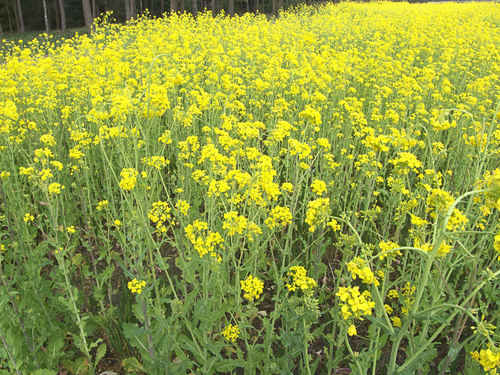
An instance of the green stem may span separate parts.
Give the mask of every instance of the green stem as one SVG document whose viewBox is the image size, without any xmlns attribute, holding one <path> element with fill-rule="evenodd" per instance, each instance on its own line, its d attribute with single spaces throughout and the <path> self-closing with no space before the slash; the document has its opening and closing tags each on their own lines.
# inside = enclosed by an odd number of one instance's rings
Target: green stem
<svg viewBox="0 0 500 375">
<path fill-rule="evenodd" d="M 304 334 L 304 364 L 306 368 L 307 372 L 308 375 L 311 375 L 311 370 L 309 364 L 308 347 L 307 330 L 307 326 L 305 320 L 305 318 L 302 318 Z"/>
<path fill-rule="evenodd" d="M 348 338 L 347 333 L 346 331 L 344 335 L 345 337 L 344 341 L 345 339 L 346 346 L 349 352 L 353 358 L 360 375 L 364 374 L 363 373 L 363 370 L 357 358 L 357 355 L 355 355 L 351 347 Z"/>
<path fill-rule="evenodd" d="M 0 339 L 2 342 L 6 351 L 8 354 L 9 358 L 12 363 L 14 368 L 15 368 L 16 372 L 17 375 L 22 375 L 18 367 L 16 362 L 11 353 L 9 350 L 8 346 L 3 335 L 0 335 Z"/>
<path fill-rule="evenodd" d="M 415 316 L 429 280 L 431 268 L 438 251 L 445 237 L 447 224 L 455 207 L 456 207 L 461 200 L 468 196 L 482 192 L 484 190 L 475 190 L 465 193 L 458 198 L 457 198 L 449 208 L 444 219 L 441 224 L 438 230 L 436 229 L 434 237 L 434 243 L 432 251 L 427 259 L 424 271 L 421 280 L 417 289 L 417 294 L 411 308 L 410 314 L 401 328 L 393 343 L 391 351 L 388 369 L 388 375 L 394 374 L 396 370 L 396 363 L 397 355 L 401 341 L 414 319 L 413 316 Z M 438 227 L 437 223 L 439 219 L 439 214 L 436 219 L 436 224 L 435 228 Z M 426 347 L 422 347 L 418 352 L 424 351 Z"/>
<path fill-rule="evenodd" d="M 457 310 L 449 316 L 445 323 L 443 323 L 425 343 L 421 345 L 419 350 L 413 354 L 410 358 L 406 360 L 404 364 L 398 369 L 398 373 L 402 371 L 407 367 L 410 366 L 427 347 L 432 344 L 432 343 L 444 329 L 448 327 L 451 322 L 459 312 L 463 311 L 472 316 L 468 310 L 464 307 L 482 288 L 486 283 L 500 275 L 500 270 L 496 272 L 491 274 L 488 279 L 482 281 L 474 290 L 464 301 L 461 306 L 450 305 L 457 308 Z M 476 321 L 474 317 L 472 318 Z"/>
</svg>

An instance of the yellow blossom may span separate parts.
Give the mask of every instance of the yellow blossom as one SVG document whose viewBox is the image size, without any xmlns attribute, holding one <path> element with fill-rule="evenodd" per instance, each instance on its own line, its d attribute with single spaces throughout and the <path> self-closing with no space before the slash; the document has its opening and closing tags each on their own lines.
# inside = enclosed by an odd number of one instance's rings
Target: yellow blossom
<svg viewBox="0 0 500 375">
<path fill-rule="evenodd" d="M 62 185 L 58 183 L 51 183 L 48 187 L 48 192 L 50 195 L 59 194 L 61 193 L 61 189 L 62 190 L 65 188 L 64 185 Z"/>
<path fill-rule="evenodd" d="M 263 288 L 264 284 L 261 280 L 250 275 L 244 280 L 240 281 L 241 285 L 241 290 L 244 292 L 243 297 L 251 301 L 259 299 L 263 292 Z"/>
<path fill-rule="evenodd" d="M 226 340 L 233 343 L 236 342 L 237 338 L 239 337 L 240 331 L 238 326 L 236 325 L 230 324 L 226 326 L 222 332 L 222 333 Z"/>
<path fill-rule="evenodd" d="M 137 280 L 135 277 L 133 280 L 128 282 L 128 289 L 134 294 L 140 294 L 142 293 L 142 289 L 146 286 L 146 282 L 145 281 Z"/>
</svg>

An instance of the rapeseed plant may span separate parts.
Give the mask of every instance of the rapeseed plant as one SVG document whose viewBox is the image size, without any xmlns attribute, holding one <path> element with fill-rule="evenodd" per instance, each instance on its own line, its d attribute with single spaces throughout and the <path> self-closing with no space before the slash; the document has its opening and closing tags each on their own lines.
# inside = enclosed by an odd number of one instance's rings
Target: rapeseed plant
<svg viewBox="0 0 500 375">
<path fill-rule="evenodd" d="M 498 368 L 498 328 L 490 328 L 487 344 L 464 328 L 476 308 L 484 313 L 499 310 L 495 290 L 500 250 L 500 164 L 498 22 L 495 3 L 443 4 L 343 3 L 287 10 L 271 21 L 261 14 L 228 18 L 201 12 L 196 19 L 185 14 L 156 19 L 142 17 L 123 26 L 99 20 L 92 34 L 70 38 L 57 47 L 49 40 L 10 45 L 0 53 L 0 281 L 6 290 L 2 368 L 25 373 L 46 369 L 71 372 L 80 363 L 88 363 L 90 374 L 112 345 L 127 370 L 156 374 L 164 372 L 332 373 L 343 367 L 362 372 L 413 373 L 418 362 L 423 372 L 444 374 L 452 365 L 494 371 Z M 445 357 L 438 369 L 436 355 Z"/>
</svg>

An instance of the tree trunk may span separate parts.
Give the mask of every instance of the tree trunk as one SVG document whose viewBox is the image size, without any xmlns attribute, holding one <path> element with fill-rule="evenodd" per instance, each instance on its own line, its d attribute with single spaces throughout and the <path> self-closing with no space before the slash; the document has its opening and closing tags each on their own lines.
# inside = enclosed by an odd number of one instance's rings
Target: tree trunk
<svg viewBox="0 0 500 375">
<path fill-rule="evenodd" d="M 192 0 L 192 9 L 193 7 L 192 12 L 193 16 L 196 17 L 198 13 L 197 0 Z"/>
<path fill-rule="evenodd" d="M 182 13 L 184 13 L 185 9 L 185 0 L 179 0 L 179 11 Z"/>
<path fill-rule="evenodd" d="M 7 12 L 9 28 L 10 32 L 13 32 L 13 28 L 12 25 L 10 9 L 9 4 L 7 4 Z"/>
<path fill-rule="evenodd" d="M 2 27 L 0 22 L 0 36 L 4 35 L 3 34 L 3 32 Z"/>
<path fill-rule="evenodd" d="M 179 8 L 178 0 L 170 0 L 170 13 L 171 15 L 178 12 Z"/>
<path fill-rule="evenodd" d="M 49 29 L 49 24 L 48 20 L 47 7 L 46 0 L 42 0 L 43 10 L 44 21 L 45 29 L 48 33 Z"/>
<path fill-rule="evenodd" d="M 126 21 L 129 21 L 131 17 L 130 15 L 130 11 L 129 0 L 125 0 L 125 15 Z"/>
<path fill-rule="evenodd" d="M 93 19 L 97 18 L 98 14 L 98 10 L 96 4 L 96 0 L 92 0 L 92 13 Z"/>
<path fill-rule="evenodd" d="M 137 14 L 136 5 L 135 0 L 130 0 L 130 6 L 129 4 L 130 10 L 130 17 L 135 19 Z"/>
<path fill-rule="evenodd" d="M 164 14 L 165 10 L 165 0 L 161 0 L 160 3 L 160 11 L 162 15 Z"/>
<path fill-rule="evenodd" d="M 51 7 L 51 13 L 52 13 L 55 20 L 55 28 L 56 30 L 60 30 L 61 28 L 61 22 L 59 9 L 57 3 L 53 3 Z M 49 19 L 49 23 L 51 25 L 53 25 L 54 24 L 50 22 L 51 19 Z"/>
<path fill-rule="evenodd" d="M 85 25 L 89 33 L 91 30 L 93 20 L 92 13 L 92 12 L 89 0 L 82 0 L 82 5 L 84 17 Z"/>
<path fill-rule="evenodd" d="M 64 6 L 63 0 L 58 0 L 60 14 L 61 24 L 61 29 L 63 32 L 66 31 L 67 26 L 66 23 L 66 18 Z"/>
<path fill-rule="evenodd" d="M 230 17 L 234 17 L 235 12 L 234 11 L 234 0 L 228 0 L 228 13 Z"/>
<path fill-rule="evenodd" d="M 211 6 L 212 16 L 215 17 L 217 13 L 217 4 L 216 0 L 211 0 Z"/>
<path fill-rule="evenodd" d="M 22 9 L 20 0 L 16 0 L 17 11 L 18 21 L 18 31 L 22 33 L 26 32 L 25 31 L 25 27 L 23 17 Z"/>
<path fill-rule="evenodd" d="M 276 16 L 278 11 L 278 0 L 272 0 L 272 12 L 273 16 Z"/>
</svg>

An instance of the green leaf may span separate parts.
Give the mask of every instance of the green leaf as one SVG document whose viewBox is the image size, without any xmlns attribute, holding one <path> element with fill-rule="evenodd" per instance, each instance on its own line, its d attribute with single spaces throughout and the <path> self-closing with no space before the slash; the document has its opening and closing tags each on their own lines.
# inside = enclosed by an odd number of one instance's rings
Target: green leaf
<svg viewBox="0 0 500 375">
<path fill-rule="evenodd" d="M 88 362 L 87 358 L 83 357 L 81 357 L 74 360 L 75 361 L 67 360 L 63 360 L 62 362 L 65 368 L 74 374 L 84 375 L 88 374 L 89 370 Z"/>
<path fill-rule="evenodd" d="M 95 361 L 95 365 L 98 365 L 102 358 L 104 358 L 105 355 L 107 350 L 107 347 L 105 343 L 102 343 L 98 348 L 96 352 Z"/>
<path fill-rule="evenodd" d="M 128 372 L 133 371 L 138 371 L 145 372 L 145 370 L 138 360 L 134 357 L 130 357 L 123 360 L 122 363 L 123 368 Z"/>
<path fill-rule="evenodd" d="M 387 324 L 385 319 L 380 318 L 372 316 L 365 317 L 377 326 L 381 328 L 386 335 L 392 336 L 396 334 L 396 329 L 392 334 L 389 327 Z"/>
<path fill-rule="evenodd" d="M 77 253 L 72 259 L 71 261 L 73 266 L 77 267 L 82 263 L 83 259 L 83 255 L 81 253 Z"/>
<path fill-rule="evenodd" d="M 195 343 L 185 335 L 180 335 L 178 339 L 183 345 L 179 346 L 182 348 L 183 347 L 187 350 L 188 350 L 194 355 L 196 359 L 199 363 L 203 363 L 204 359 L 203 358 L 203 353 L 201 353 Z"/>
<path fill-rule="evenodd" d="M 53 361 L 57 362 L 60 357 L 64 353 L 62 349 L 64 345 L 64 336 L 61 334 L 56 334 L 58 335 L 54 335 L 49 339 L 47 343 L 47 351 L 46 355 L 50 358 L 49 366 Z"/>
<path fill-rule="evenodd" d="M 48 369 L 38 369 L 31 375 L 57 375 L 57 371 L 52 370 Z"/>
<path fill-rule="evenodd" d="M 437 351 L 433 346 L 423 352 L 406 367 L 402 370 L 398 370 L 397 373 L 399 375 L 412 375 L 416 373 L 417 368 L 422 368 L 423 365 L 427 364 L 433 360 L 437 355 Z"/>
</svg>

